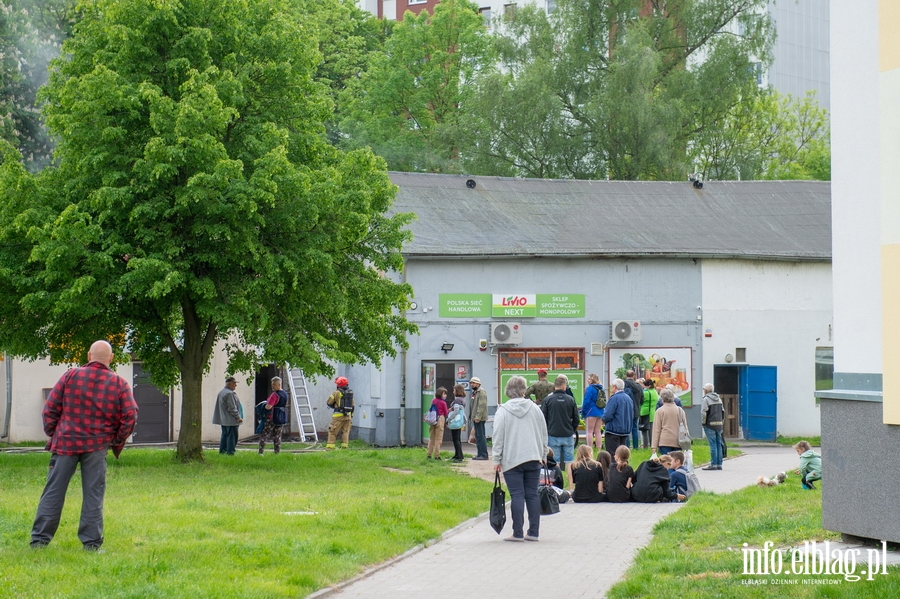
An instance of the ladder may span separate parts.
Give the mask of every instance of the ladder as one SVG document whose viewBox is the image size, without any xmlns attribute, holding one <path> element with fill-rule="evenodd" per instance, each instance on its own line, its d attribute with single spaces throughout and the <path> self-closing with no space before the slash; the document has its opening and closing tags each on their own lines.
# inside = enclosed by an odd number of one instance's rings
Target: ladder
<svg viewBox="0 0 900 599">
<path fill-rule="evenodd" d="M 302 369 L 296 368 L 292 368 L 289 363 L 285 365 L 289 373 L 288 377 L 294 412 L 303 443 L 309 440 L 318 442 L 318 437 L 315 424 L 312 407 L 310 401 L 306 380 Z"/>
</svg>

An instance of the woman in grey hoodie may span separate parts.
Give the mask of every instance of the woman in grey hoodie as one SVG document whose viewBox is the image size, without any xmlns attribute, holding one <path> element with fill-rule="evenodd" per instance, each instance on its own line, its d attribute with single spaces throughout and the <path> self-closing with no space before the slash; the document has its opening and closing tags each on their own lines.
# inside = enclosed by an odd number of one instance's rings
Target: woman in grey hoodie
<svg viewBox="0 0 900 599">
<path fill-rule="evenodd" d="M 527 384 L 522 376 L 513 376 L 507 384 L 505 394 L 510 400 L 498 406 L 493 425 L 493 459 L 495 471 L 502 472 L 510 493 L 513 535 L 504 540 L 511 541 L 539 541 L 540 507 L 538 488 L 541 464 L 546 459 L 548 436 L 546 422 L 540 408 L 529 399 L 523 397 Z M 529 528 L 524 532 L 524 510 L 528 510 Z"/>
</svg>

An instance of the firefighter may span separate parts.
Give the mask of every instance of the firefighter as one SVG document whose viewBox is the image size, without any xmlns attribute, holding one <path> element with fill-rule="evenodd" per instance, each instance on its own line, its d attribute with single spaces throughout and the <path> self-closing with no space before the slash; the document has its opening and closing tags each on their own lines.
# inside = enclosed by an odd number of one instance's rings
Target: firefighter
<svg viewBox="0 0 900 599">
<path fill-rule="evenodd" d="M 349 448 L 349 437 L 353 412 L 355 407 L 353 393 L 349 386 L 349 382 L 346 377 L 340 376 L 334 381 L 338 389 L 330 395 L 327 401 L 327 405 L 334 410 L 331 423 L 329 427 L 326 451 L 335 449 L 336 437 L 341 434 L 344 449 Z"/>
</svg>

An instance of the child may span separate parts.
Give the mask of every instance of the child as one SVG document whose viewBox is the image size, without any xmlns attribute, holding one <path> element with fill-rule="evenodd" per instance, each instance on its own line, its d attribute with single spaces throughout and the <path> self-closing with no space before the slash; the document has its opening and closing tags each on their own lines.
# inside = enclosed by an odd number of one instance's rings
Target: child
<svg viewBox="0 0 900 599">
<path fill-rule="evenodd" d="M 821 480 L 821 473 L 822 467 L 821 456 L 812 450 L 810 445 L 807 441 L 803 440 L 793 446 L 800 457 L 800 467 L 794 473 L 801 475 L 801 484 L 803 489 L 810 490 L 814 490 L 813 481 Z"/>
<path fill-rule="evenodd" d="M 602 501 L 601 493 L 603 489 L 603 473 L 601 464 L 592 459 L 593 451 L 589 445 L 579 445 L 574 462 L 566 464 L 569 483 L 569 490 L 575 503 L 596 503 Z"/>
<path fill-rule="evenodd" d="M 668 455 L 663 455 L 658 457 L 658 461 L 668 470 L 672 469 L 672 457 Z"/>
<path fill-rule="evenodd" d="M 684 500 L 684 495 L 677 495 L 671 489 L 668 471 L 658 458 L 653 458 L 640 464 L 633 477 L 632 495 L 633 501 L 645 503 L 656 503 L 662 501 Z"/>
<path fill-rule="evenodd" d="M 670 478 L 670 487 L 674 492 L 683 494 L 687 488 L 687 481 L 685 472 L 680 470 L 683 465 L 684 459 L 684 455 L 682 451 L 673 451 L 663 457 L 670 457 L 671 464 L 668 470 Z"/>
<path fill-rule="evenodd" d="M 550 485 L 556 493 L 560 504 L 566 503 L 570 497 L 570 493 L 564 489 L 564 483 L 561 470 L 554 458 L 554 451 L 549 447 L 545 465 L 543 465 L 540 472 L 539 487 L 546 485 Z"/>
<path fill-rule="evenodd" d="M 606 487 L 607 500 L 610 502 L 618 503 L 631 501 L 631 488 L 633 483 L 632 479 L 634 474 L 633 470 L 628 463 L 630 456 L 630 451 L 627 446 L 621 445 L 616 449 L 615 456 L 616 466 L 609 469 L 609 472 Z"/>
</svg>

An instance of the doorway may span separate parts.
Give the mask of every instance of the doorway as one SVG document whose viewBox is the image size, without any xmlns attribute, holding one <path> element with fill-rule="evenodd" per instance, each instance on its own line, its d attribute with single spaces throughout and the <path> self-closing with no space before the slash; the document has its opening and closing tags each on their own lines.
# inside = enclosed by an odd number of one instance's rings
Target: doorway
<svg viewBox="0 0 900 599">
<path fill-rule="evenodd" d="M 724 404 L 726 414 L 725 437 L 740 436 L 748 440 L 767 441 L 775 441 L 777 437 L 777 367 L 769 366 L 741 364 L 737 365 L 714 365 L 714 378 L 713 383 Z"/>
<path fill-rule="evenodd" d="M 444 387 L 448 393 L 448 408 L 453 398 L 453 388 L 457 383 L 462 384 L 468 392 L 468 381 L 471 375 L 471 361 L 466 359 L 461 361 L 436 361 L 422 362 L 422 406 L 423 414 L 429 409 L 437 388 Z M 442 442 L 452 442 L 450 430 L 445 426 Z M 423 438 L 427 439 L 429 435 L 429 426 L 423 424 Z"/>
<path fill-rule="evenodd" d="M 170 412 L 171 398 L 169 394 L 162 391 L 150 381 L 150 373 L 144 370 L 141 362 L 134 362 L 132 388 L 134 398 L 138 406 L 139 414 L 133 437 L 135 443 L 164 443 L 170 441 Z"/>
</svg>

